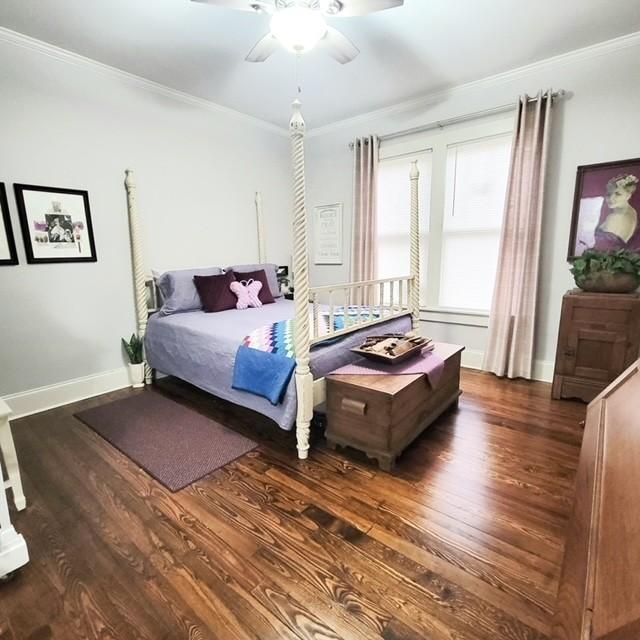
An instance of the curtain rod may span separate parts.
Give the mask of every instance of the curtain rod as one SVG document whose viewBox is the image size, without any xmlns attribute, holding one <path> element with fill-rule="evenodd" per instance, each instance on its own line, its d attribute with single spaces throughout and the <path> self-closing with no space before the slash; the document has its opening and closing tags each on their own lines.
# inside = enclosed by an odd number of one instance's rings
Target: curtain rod
<svg viewBox="0 0 640 640">
<path fill-rule="evenodd" d="M 381 142 L 431 130 L 445 127 L 482 117 L 504 113 L 512 110 L 516 108 L 519 103 L 515 102 L 463 115 L 443 120 L 435 121 L 431 123 L 381 136 L 378 137 Z M 551 93 L 552 100 L 565 97 L 567 92 L 564 90 L 559 90 Z M 537 97 L 530 97 L 527 102 L 533 102 L 537 100 Z M 349 148 L 353 149 L 355 143 L 349 142 Z M 367 138 L 364 143 L 368 143 Z"/>
</svg>

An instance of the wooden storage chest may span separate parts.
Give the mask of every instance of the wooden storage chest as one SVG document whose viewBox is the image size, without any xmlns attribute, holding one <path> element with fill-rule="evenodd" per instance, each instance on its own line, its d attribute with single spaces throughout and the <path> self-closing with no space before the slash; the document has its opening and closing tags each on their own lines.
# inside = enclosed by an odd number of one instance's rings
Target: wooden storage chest
<svg viewBox="0 0 640 640">
<path fill-rule="evenodd" d="M 425 375 L 331 375 L 327 377 L 327 423 L 326 436 L 329 446 L 350 446 L 363 451 L 371 458 L 376 458 L 382 470 L 391 470 L 398 455 L 428 426 L 449 407 L 457 403 L 459 395 L 460 365 L 462 346 L 438 343 L 434 351 L 445 360 L 444 370 L 437 387 L 432 389 Z"/>
</svg>

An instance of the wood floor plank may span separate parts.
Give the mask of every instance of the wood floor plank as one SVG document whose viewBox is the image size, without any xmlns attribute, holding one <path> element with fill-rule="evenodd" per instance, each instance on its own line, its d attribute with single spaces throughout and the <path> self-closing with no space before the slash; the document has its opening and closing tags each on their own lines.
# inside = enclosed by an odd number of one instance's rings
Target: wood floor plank
<svg viewBox="0 0 640 640">
<path fill-rule="evenodd" d="M 108 589 L 105 595 L 126 621 L 135 611 L 135 619 L 128 621 L 141 638 L 162 638 L 170 635 L 176 624 L 174 617 L 166 614 L 170 590 L 165 588 L 160 594 L 165 597 L 149 599 L 147 595 L 148 585 L 157 583 L 166 569 L 165 561 L 158 567 L 156 562 L 161 550 L 151 544 L 141 545 L 140 540 L 150 540 L 148 528 L 143 523 L 145 536 L 136 535 L 135 518 L 124 500 L 118 499 L 114 502 L 106 500 L 100 478 L 86 458 L 91 458 L 85 453 L 83 460 L 71 459 L 66 454 L 68 447 L 48 447 L 49 455 L 37 464 L 38 474 L 42 472 L 40 488 L 42 502 L 55 511 L 58 523 L 64 533 L 64 541 L 69 554 L 75 554 L 77 549 L 83 549 L 81 559 L 87 574 L 108 576 Z M 179 622 L 183 630 L 196 637 L 207 638 L 214 637 L 195 621 L 181 617 Z M 76 498 L 73 509 L 58 501 L 59 496 L 70 495 L 72 491 Z M 122 526 L 119 519 L 110 517 L 113 513 L 127 513 L 126 527 Z M 59 468 L 67 468 L 67 474 L 54 473 Z M 130 607 L 131 601 L 140 603 L 134 608 Z M 138 575 L 141 580 L 131 580 L 132 575 Z"/>
<path fill-rule="evenodd" d="M 293 436 L 278 431 L 263 417 L 213 398 L 176 380 L 164 380 L 157 389 L 201 413 L 259 440 L 260 447 L 180 492 L 171 493 L 77 419 L 74 412 L 132 394 L 126 389 L 13 422 L 13 427 L 29 508 L 11 517 L 29 545 L 31 561 L 12 582 L 0 585 L 0 640 L 138 639 L 143 640 L 319 640 L 544 640 L 548 636 L 582 434 L 584 404 L 552 401 L 548 384 L 501 380 L 465 369 L 460 410 L 447 412 L 400 458 L 394 475 L 386 474 L 357 452 L 327 450 L 316 431 L 310 460 L 297 461 Z"/>
<path fill-rule="evenodd" d="M 195 590 L 182 588 L 184 580 L 191 580 L 197 585 L 195 591 L 204 591 L 204 599 L 191 601 L 191 607 L 200 620 L 205 620 L 210 613 L 209 609 L 227 606 L 235 613 L 225 623 L 226 633 L 230 635 L 234 620 L 241 618 L 246 626 L 253 630 L 256 638 L 283 638 L 293 637 L 271 616 L 261 610 L 256 601 L 249 592 L 264 579 L 251 570 L 251 565 L 220 537 L 170 496 L 169 492 L 153 485 L 157 484 L 145 474 L 137 479 L 148 487 L 143 492 L 155 496 L 153 507 L 146 501 L 136 505 L 138 513 L 146 515 L 137 540 L 143 540 L 145 531 L 152 532 L 153 544 L 162 549 L 167 561 L 160 565 L 164 575 L 180 585 L 171 595 L 172 599 Z M 128 508 L 137 497 L 130 493 L 128 485 L 123 482 L 119 487 L 123 495 L 128 495 Z M 249 549 L 251 556 L 257 547 L 241 544 L 242 553 Z M 99 487 L 96 483 L 95 488 L 98 495 L 102 495 L 107 487 Z M 242 629 L 237 629 L 233 637 L 246 637 Z M 207 522 L 211 524 L 210 514 L 203 514 Z M 212 588 L 215 598 L 206 592 Z M 182 568 L 189 569 L 186 578 Z M 153 554 L 153 546 L 145 552 Z M 217 602 L 218 597 L 222 597 L 223 603 Z M 191 621 L 192 628 L 196 625 Z"/>
<path fill-rule="evenodd" d="M 314 534 L 314 539 L 323 538 L 326 547 L 337 555 L 341 553 L 344 560 L 341 565 L 344 571 L 365 575 L 372 574 L 386 587 L 386 593 L 392 604 L 391 609 L 396 611 L 396 618 L 409 628 L 426 629 L 435 624 L 458 634 L 465 634 L 474 639 L 486 638 L 490 640 L 542 637 L 502 610 L 480 600 L 454 583 L 448 581 L 425 566 L 416 563 L 381 544 L 362 532 L 355 533 L 349 524 L 336 518 L 313 505 L 306 511 L 306 515 L 321 524 L 323 528 Z M 443 636 L 444 632 L 441 627 L 438 632 Z"/>
<path fill-rule="evenodd" d="M 327 523 L 330 521 L 335 525 L 339 524 L 339 519 L 331 514 L 324 511 L 326 517 L 324 524 L 328 527 Z M 357 535 L 364 533 L 364 531 L 356 529 L 350 524 L 348 525 L 357 538 L 361 536 Z M 335 546 L 335 541 L 332 543 L 325 540 L 323 546 L 325 549 L 333 549 Z M 316 494 L 316 500 L 321 503 L 326 502 L 323 498 L 327 497 L 320 494 Z M 380 552 L 381 555 L 387 555 L 392 552 L 388 548 Z M 482 605 L 485 611 L 491 607 L 487 603 L 483 603 Z M 555 596 L 556 584 L 555 579 L 553 582 L 552 590 Z M 422 603 L 423 607 L 427 604 L 425 594 L 422 594 L 425 599 Z M 494 635 L 489 635 L 488 638 L 499 637 L 494 630 Z M 437 617 L 437 611 L 431 611 L 431 615 Z M 479 603 L 478 603 L 477 599 L 473 601 L 477 609 Z M 353 562 L 354 556 L 349 554 L 349 559 Z M 426 566 L 423 566 L 422 571 L 425 572 L 428 570 Z M 314 533 L 312 538 L 317 539 L 317 533 Z M 319 510 L 315 507 L 314 507 L 315 514 Z M 370 539 L 368 543 L 370 547 L 372 542 Z M 305 514 L 311 513 L 306 509 Z M 384 520 L 388 519 L 388 515 L 383 518 Z M 237 465 L 242 465 L 242 462 L 238 462 Z M 519 637 L 516 635 L 506 637 Z M 384 510 L 379 513 L 383 514 Z M 472 638 L 477 636 L 471 635 Z M 318 522 L 316 518 L 314 521 Z M 491 628 L 493 629 L 493 623 Z M 547 628 L 545 625 L 545 631 Z M 418 565 L 414 565 L 414 567 Z M 371 567 L 369 567 L 370 571 Z"/>
<path fill-rule="evenodd" d="M 378 634 L 387 620 L 387 615 L 369 598 L 353 585 L 345 582 L 333 570 L 330 556 L 324 548 L 313 541 L 309 534 L 309 529 L 284 512 L 272 507 L 267 510 L 257 499 L 248 492 L 242 493 L 243 499 L 240 504 L 237 499 L 238 493 L 228 478 L 217 475 L 207 486 L 198 488 L 200 497 L 214 510 L 222 508 L 235 511 L 237 525 L 242 528 L 248 520 L 260 523 L 262 546 L 267 549 L 271 557 L 275 557 L 281 566 L 298 575 L 330 603 L 347 610 L 353 618 L 367 628 L 369 633 Z"/>
<path fill-rule="evenodd" d="M 475 553 L 462 560 L 454 553 L 446 560 L 451 563 L 450 571 L 463 570 L 483 580 L 493 587 L 496 587 L 494 574 L 483 566 L 491 550 L 487 547 L 482 555 L 482 561 L 478 564 L 480 549 L 476 549 Z M 540 607 L 540 602 L 535 600 L 536 595 L 549 610 L 557 588 L 556 571 L 551 578 L 543 575 L 539 577 L 540 585 L 519 585 L 519 595 L 525 598 L 524 594 L 533 599 L 536 605 Z M 497 556 L 494 560 L 500 564 L 500 573 L 495 575 L 504 576 L 503 583 L 496 586 L 511 591 L 518 587 L 517 578 L 522 576 L 524 570 L 529 579 L 533 577 L 532 571 L 526 571 L 524 567 L 517 573 L 505 573 L 506 567 L 510 561 L 507 553 L 503 556 Z M 405 522 L 405 531 L 397 536 L 398 540 L 410 543 L 416 547 L 416 553 L 424 549 L 422 532 L 414 526 Z M 390 528 L 386 523 L 393 522 L 397 524 L 391 526 L 391 532 L 398 535 L 400 519 L 399 514 L 384 515 L 384 509 L 380 509 L 377 513 L 370 515 L 371 519 L 386 531 Z M 442 554 L 445 547 L 439 545 L 435 537 L 435 546 L 429 547 L 430 552 L 439 559 L 443 558 Z M 451 538 L 446 546 L 451 553 L 458 547 L 451 543 Z M 537 592 L 543 588 L 543 595 Z"/>
</svg>

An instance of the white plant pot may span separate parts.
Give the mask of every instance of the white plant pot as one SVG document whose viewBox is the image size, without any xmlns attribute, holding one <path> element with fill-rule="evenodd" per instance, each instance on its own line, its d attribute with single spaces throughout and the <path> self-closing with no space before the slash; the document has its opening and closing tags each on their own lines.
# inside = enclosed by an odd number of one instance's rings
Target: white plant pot
<svg viewBox="0 0 640 640">
<path fill-rule="evenodd" d="M 144 387 L 144 375 L 145 371 L 143 362 L 138 364 L 129 364 L 129 371 L 130 381 L 133 388 L 140 388 Z"/>
</svg>

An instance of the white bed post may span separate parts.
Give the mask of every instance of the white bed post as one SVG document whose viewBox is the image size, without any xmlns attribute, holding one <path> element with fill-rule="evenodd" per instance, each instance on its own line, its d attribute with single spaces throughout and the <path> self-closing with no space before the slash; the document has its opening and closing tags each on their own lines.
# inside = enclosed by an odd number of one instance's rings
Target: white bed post
<svg viewBox="0 0 640 640">
<path fill-rule="evenodd" d="M 416 160 L 411 163 L 410 175 L 411 197 L 410 238 L 410 263 L 412 281 L 410 303 L 412 318 L 412 334 L 419 335 L 420 311 L 420 245 L 419 222 L 419 203 L 418 184 L 420 174 Z"/>
<path fill-rule="evenodd" d="M 263 208 L 261 192 L 256 192 L 255 197 L 256 218 L 257 222 L 258 246 L 258 263 L 262 264 L 266 262 L 266 256 L 265 237 L 263 215 Z"/>
<path fill-rule="evenodd" d="M 294 339 L 296 359 L 295 377 L 297 392 L 297 408 L 296 431 L 298 457 L 305 460 L 308 456 L 311 420 L 313 415 L 313 379 L 309 365 L 310 360 L 309 309 L 309 290 L 307 224 L 305 196 L 305 170 L 304 147 L 305 124 L 301 111 L 301 102 L 296 99 L 293 103 L 293 113 L 289 126 L 292 142 L 294 195 L 293 218 L 293 271 L 295 275 L 295 310 Z"/>
<path fill-rule="evenodd" d="M 130 241 L 133 273 L 137 331 L 139 337 L 143 339 L 146 332 L 148 317 L 148 312 L 146 282 L 142 245 L 137 203 L 136 186 L 132 170 L 128 169 L 125 172 L 125 184 L 127 195 L 127 204 L 130 235 Z M 151 370 L 145 362 L 145 383 L 151 383 Z"/>
</svg>

